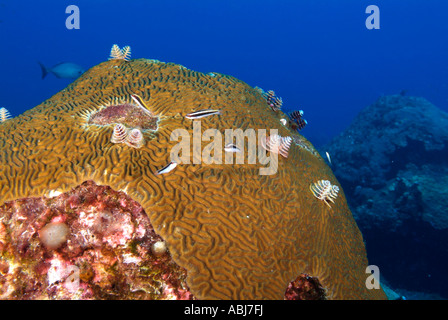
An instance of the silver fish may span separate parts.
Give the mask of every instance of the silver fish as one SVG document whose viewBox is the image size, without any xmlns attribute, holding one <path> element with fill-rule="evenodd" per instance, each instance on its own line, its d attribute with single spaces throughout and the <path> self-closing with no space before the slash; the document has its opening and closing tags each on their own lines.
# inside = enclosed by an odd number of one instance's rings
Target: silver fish
<svg viewBox="0 0 448 320">
<path fill-rule="evenodd" d="M 170 162 L 169 164 L 162 168 L 163 169 L 158 170 L 156 174 L 158 175 L 168 173 L 174 169 L 177 165 L 177 163 L 175 162 Z"/>
<path fill-rule="evenodd" d="M 213 115 L 220 115 L 222 111 L 218 110 L 206 109 L 208 110 L 202 110 L 193 112 L 186 115 L 185 118 L 190 119 L 198 119 Z"/>
<path fill-rule="evenodd" d="M 46 66 L 39 62 L 42 72 L 42 79 L 44 79 L 48 73 L 52 73 L 58 78 L 71 79 L 75 79 L 77 78 L 84 73 L 85 70 L 80 66 L 76 64 L 68 62 L 61 63 L 57 64 L 50 68 L 46 67 Z"/>
<path fill-rule="evenodd" d="M 330 165 L 332 165 L 331 159 L 329 154 L 330 153 L 326 152 L 326 156 L 328 160 Z"/>
<path fill-rule="evenodd" d="M 224 150 L 227 152 L 233 152 L 238 153 L 242 151 L 235 145 L 236 144 L 230 143 L 228 144 L 224 147 Z"/>
</svg>

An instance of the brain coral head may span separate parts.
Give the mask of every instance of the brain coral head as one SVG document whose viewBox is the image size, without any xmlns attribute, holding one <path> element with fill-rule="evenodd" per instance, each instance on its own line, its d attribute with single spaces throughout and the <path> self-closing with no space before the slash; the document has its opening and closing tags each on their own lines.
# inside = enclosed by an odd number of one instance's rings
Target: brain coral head
<svg viewBox="0 0 448 320">
<path fill-rule="evenodd" d="M 71 235 L 75 234 L 75 224 L 79 225 L 80 237 L 72 237 L 59 250 L 66 253 L 71 245 L 77 256 L 87 254 L 85 248 L 108 245 L 111 261 L 127 261 L 120 266 L 128 272 L 137 260 L 145 264 L 151 259 L 158 260 L 171 258 L 182 271 L 181 278 L 195 297 L 201 299 L 284 299 L 287 284 L 301 273 L 318 278 L 329 299 L 353 299 L 386 298 L 382 290 L 369 290 L 365 287 L 367 259 L 362 235 L 357 227 L 342 191 L 331 209 L 320 203 L 309 190 L 310 183 L 321 180 L 337 181 L 331 170 L 307 140 L 279 122 L 279 118 L 286 117 L 281 111 L 274 112 L 260 93 L 245 83 L 232 77 L 218 74 L 214 77 L 173 64 L 143 59 L 128 61 L 110 60 L 92 68 L 67 88 L 26 114 L 3 123 L 0 138 L 0 173 L 0 203 L 28 197 L 40 197 L 52 190 L 66 192 L 88 180 L 97 185 L 97 192 L 84 192 L 77 208 L 76 201 L 68 203 L 79 213 L 69 217 Z M 170 162 L 170 152 L 174 145 L 170 137 L 173 131 L 180 128 L 194 135 L 192 123 L 185 115 L 205 108 L 221 110 L 223 116 L 207 118 L 201 121 L 203 130 L 216 129 L 223 134 L 226 129 L 259 130 L 277 129 L 279 135 L 293 137 L 287 159 L 279 156 L 277 173 L 273 176 L 259 175 L 259 166 L 247 163 L 235 165 L 181 164 L 167 175 L 155 176 L 153 172 Z M 101 185 L 124 192 L 141 206 L 139 220 L 144 214 L 168 248 L 166 255 L 156 256 L 150 251 L 155 238 L 146 237 L 146 245 L 141 245 L 142 237 L 130 238 L 132 224 L 141 231 L 132 215 L 114 228 L 117 210 L 107 204 L 113 200 L 130 202 L 112 195 L 111 191 L 100 192 Z M 130 129 L 141 129 L 145 138 L 152 138 L 138 150 L 109 144 L 113 128 L 118 122 Z M 114 215 L 112 219 L 102 215 L 106 228 L 99 230 L 89 224 L 99 217 L 92 212 L 108 212 Z M 161 117 L 157 133 L 145 132 L 145 117 L 157 123 L 152 113 Z M 19 236 L 17 253 L 28 252 L 29 244 Z M 128 103 L 115 102 L 114 94 L 127 97 Z M 113 252 L 127 249 L 136 257 Z M 129 284 L 123 285 L 126 296 L 130 295 Z M 109 194 L 102 205 L 95 202 Z M 145 270 L 135 268 L 136 278 Z M 27 217 L 36 210 L 29 206 Z M 116 279 L 130 279 L 121 273 Z M 114 101 L 106 107 L 104 101 Z"/>
</svg>

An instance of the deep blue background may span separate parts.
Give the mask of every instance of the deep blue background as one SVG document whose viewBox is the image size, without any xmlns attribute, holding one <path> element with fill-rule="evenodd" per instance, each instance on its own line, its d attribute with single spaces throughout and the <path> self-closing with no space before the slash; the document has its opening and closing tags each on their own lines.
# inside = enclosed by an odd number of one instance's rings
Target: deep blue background
<svg viewBox="0 0 448 320">
<path fill-rule="evenodd" d="M 108 59 L 112 44 L 131 45 L 133 58 L 148 58 L 177 63 L 201 72 L 218 72 L 235 76 L 251 85 L 274 90 L 283 98 L 285 109 L 302 108 L 310 125 L 303 132 L 317 147 L 345 128 L 362 108 L 374 102 L 379 95 L 398 93 L 405 88 L 410 95 L 423 96 L 439 107 L 448 111 L 448 1 L 440 0 L 335 1 L 303 0 L 181 0 L 145 1 L 141 0 L 23 1 L 0 0 L 0 107 L 6 107 L 15 116 L 35 106 L 65 87 L 71 81 L 56 79 L 52 74 L 42 81 L 38 60 L 49 66 L 64 61 L 75 62 L 87 68 Z M 365 26 L 366 8 L 370 4 L 378 5 L 381 11 L 381 30 L 367 30 Z M 81 30 L 67 30 L 65 8 L 72 3 L 78 5 L 81 13 Z"/>
</svg>

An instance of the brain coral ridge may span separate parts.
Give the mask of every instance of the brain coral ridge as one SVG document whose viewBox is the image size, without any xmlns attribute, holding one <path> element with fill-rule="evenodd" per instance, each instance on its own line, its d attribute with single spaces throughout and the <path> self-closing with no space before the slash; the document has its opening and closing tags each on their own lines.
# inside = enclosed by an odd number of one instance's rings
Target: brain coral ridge
<svg viewBox="0 0 448 320">
<path fill-rule="evenodd" d="M 174 260 L 188 272 L 187 284 L 194 295 L 201 299 L 283 299 L 287 285 L 302 273 L 317 277 L 331 299 L 362 299 L 385 298 L 383 290 L 367 290 L 365 286 L 367 259 L 361 234 L 353 219 L 342 190 L 331 210 L 309 192 L 310 183 L 324 179 L 338 184 L 332 172 L 303 137 L 301 145 L 292 145 L 287 159 L 280 157 L 278 172 L 270 176 L 258 175 L 259 165 L 227 165 L 181 164 L 168 175 L 154 175 L 156 171 L 170 162 L 170 149 L 178 142 L 169 140 L 173 129 L 183 128 L 193 133 L 192 121 L 184 118 L 186 113 L 209 108 L 222 110 L 222 115 L 201 119 L 202 130 L 213 128 L 223 131 L 230 128 L 277 129 L 280 136 L 292 136 L 294 132 L 281 125 L 282 113 L 274 113 L 259 92 L 241 81 L 218 73 L 206 75 L 175 64 L 143 59 L 129 61 L 111 60 L 95 66 L 66 88 L 38 106 L 11 120 L 0 124 L 0 204 L 17 199 L 65 192 L 88 180 L 125 192 L 142 205 L 157 233 L 165 240 Z M 146 103 L 151 112 L 159 118 L 157 131 L 143 130 L 144 144 L 139 150 L 110 142 L 114 124 L 106 125 L 88 124 L 89 117 L 117 99 L 130 103 L 132 94 L 138 94 Z"/>
</svg>

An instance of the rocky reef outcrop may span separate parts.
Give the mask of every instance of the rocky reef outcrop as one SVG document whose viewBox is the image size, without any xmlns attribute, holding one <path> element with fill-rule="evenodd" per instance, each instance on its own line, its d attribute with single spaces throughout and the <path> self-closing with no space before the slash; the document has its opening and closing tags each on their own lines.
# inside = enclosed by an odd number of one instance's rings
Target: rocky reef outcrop
<svg viewBox="0 0 448 320">
<path fill-rule="evenodd" d="M 332 157 L 333 171 L 343 187 L 356 220 L 365 238 L 371 263 L 377 264 L 392 284 L 412 290 L 438 290 L 439 294 L 448 296 L 448 280 L 446 276 L 446 263 L 448 256 L 448 115 L 423 98 L 395 95 L 381 97 L 374 103 L 360 112 L 349 127 L 321 150 L 328 151 Z"/>
</svg>

